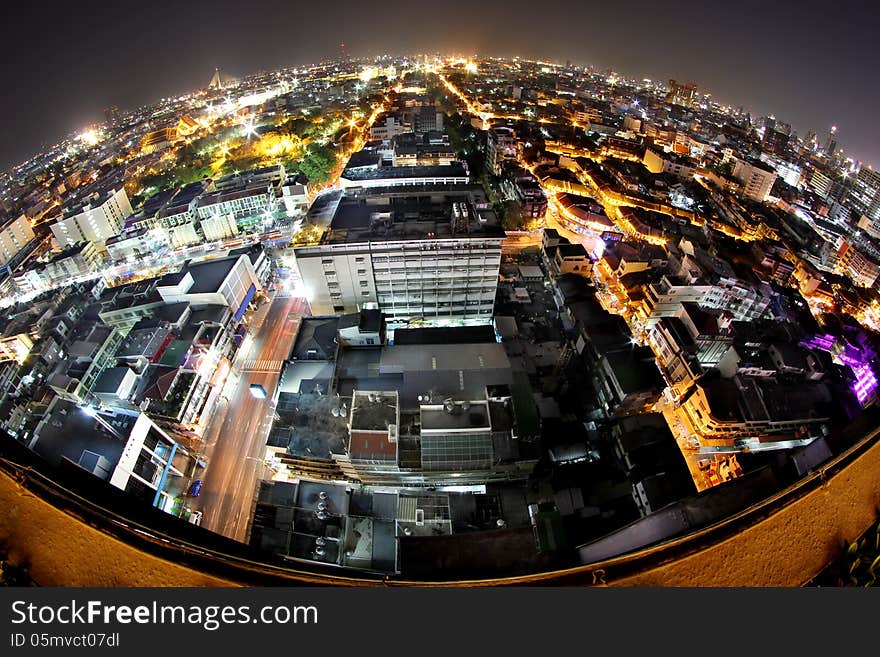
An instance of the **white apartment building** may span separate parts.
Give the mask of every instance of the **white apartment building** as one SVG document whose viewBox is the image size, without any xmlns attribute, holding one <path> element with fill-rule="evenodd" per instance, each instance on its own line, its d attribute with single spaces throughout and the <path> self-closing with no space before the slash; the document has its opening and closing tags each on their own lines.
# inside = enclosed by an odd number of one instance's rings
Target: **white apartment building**
<svg viewBox="0 0 880 657">
<path fill-rule="evenodd" d="M 226 192 L 218 192 L 201 197 L 195 209 L 196 215 L 200 220 L 204 220 L 223 215 L 231 214 L 241 224 L 243 219 L 261 217 L 265 214 L 274 212 L 277 205 L 276 193 L 273 188 L 266 186 L 257 186 L 250 188 Z"/>
<path fill-rule="evenodd" d="M 231 307 L 236 313 L 248 304 L 255 292 L 261 286 L 251 260 L 246 254 L 201 262 L 188 261 L 178 272 L 164 276 L 158 281 L 156 289 L 165 303 L 188 302 L 194 307 L 216 304 Z"/>
<path fill-rule="evenodd" d="M 392 139 L 396 135 L 410 132 L 411 128 L 402 123 L 399 117 L 395 115 L 386 115 L 383 122 L 378 121 L 371 126 L 370 131 L 370 137 L 371 141 L 375 141 L 379 140 L 383 141 Z"/>
<path fill-rule="evenodd" d="M 735 157 L 735 163 L 733 171 L 733 177 L 741 181 L 743 186 L 743 193 L 748 197 L 760 202 L 763 202 L 769 194 L 777 177 L 777 173 L 764 165 L 758 165 Z"/>
<path fill-rule="evenodd" d="M 196 229 L 193 220 L 167 229 L 169 240 L 173 248 L 179 248 L 200 243 L 202 240 Z"/>
<path fill-rule="evenodd" d="M 93 242 L 81 242 L 55 255 L 47 262 L 33 262 L 23 271 L 18 273 L 14 278 L 15 287 L 21 292 L 26 293 L 45 290 L 62 283 L 69 283 L 76 279 L 95 277 L 102 264 L 102 260 Z"/>
<path fill-rule="evenodd" d="M 29 220 L 26 215 L 23 214 L 18 217 L 7 221 L 0 228 L 0 266 L 4 266 L 12 260 L 35 236 Z"/>
<path fill-rule="evenodd" d="M 204 240 L 208 242 L 229 238 L 238 235 L 238 227 L 233 214 L 227 213 L 202 219 L 200 223 L 201 232 L 204 236 Z"/>
<path fill-rule="evenodd" d="M 282 194 L 281 199 L 284 205 L 284 209 L 288 216 L 293 216 L 307 212 L 309 194 L 307 184 L 292 182 L 287 182 L 281 187 Z"/>
<path fill-rule="evenodd" d="M 647 148 L 643 160 L 644 166 L 651 172 L 656 174 L 661 173 L 666 173 L 684 179 L 692 178 L 696 170 L 696 166 L 693 160 L 670 153 L 664 153 L 658 152 L 651 148 Z"/>
<path fill-rule="evenodd" d="M 678 284 L 665 277 L 658 283 L 645 287 L 645 297 L 637 313 L 645 327 L 651 327 L 657 323 L 661 317 L 677 316 L 681 309 L 681 304 L 689 302 L 705 307 L 726 310 L 732 314 L 735 320 L 750 320 L 763 317 L 772 299 L 769 294 L 733 280 L 720 279 L 717 284 L 695 283 Z"/>
<path fill-rule="evenodd" d="M 124 226 L 125 219 L 132 214 L 132 207 L 123 187 L 117 190 L 112 190 L 101 196 L 93 197 L 85 204 L 70 211 L 50 227 L 61 249 L 83 241 L 102 242 L 120 232 Z"/>
<path fill-rule="evenodd" d="M 108 254 L 112 260 L 121 260 L 129 258 L 140 258 L 155 254 L 167 248 L 169 244 L 169 240 L 167 232 L 159 227 L 151 230 L 141 230 L 112 237 L 107 240 L 105 244 Z"/>
<path fill-rule="evenodd" d="M 447 322 L 485 323 L 491 320 L 500 264 L 503 233 L 481 187 L 474 185 L 450 185 L 438 190 L 426 188 L 368 190 L 344 196 L 320 245 L 294 248 L 294 254 L 313 314 L 339 314 L 355 312 L 365 307 L 377 308 L 385 314 L 390 325 L 418 319 L 435 325 Z"/>
</svg>

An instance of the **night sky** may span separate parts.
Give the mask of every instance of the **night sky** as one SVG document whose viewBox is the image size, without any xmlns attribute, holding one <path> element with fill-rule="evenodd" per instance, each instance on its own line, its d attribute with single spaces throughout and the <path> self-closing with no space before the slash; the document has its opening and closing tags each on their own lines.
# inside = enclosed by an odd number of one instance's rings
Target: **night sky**
<svg viewBox="0 0 880 657">
<path fill-rule="evenodd" d="M 838 143 L 854 158 L 880 166 L 880 131 L 877 127 L 877 106 L 880 99 L 880 14 L 875 1 L 774 2 L 747 0 L 732 2 L 589 1 L 525 0 L 494 1 L 418 0 L 376 2 L 275 0 L 257 1 L 118 0 L 62 2 L 54 1 L 7 4 L 0 44 L 3 82 L 1 168 L 15 164 L 91 122 L 103 121 L 103 108 L 113 103 L 127 109 L 209 84 L 215 65 L 232 75 L 312 63 L 338 54 L 340 40 L 353 56 L 433 52 L 542 58 L 612 69 L 627 76 L 694 81 L 721 102 L 744 106 L 755 116 L 771 114 L 792 124 L 802 137 L 811 128 L 823 140 L 831 124 L 838 125 Z"/>
</svg>

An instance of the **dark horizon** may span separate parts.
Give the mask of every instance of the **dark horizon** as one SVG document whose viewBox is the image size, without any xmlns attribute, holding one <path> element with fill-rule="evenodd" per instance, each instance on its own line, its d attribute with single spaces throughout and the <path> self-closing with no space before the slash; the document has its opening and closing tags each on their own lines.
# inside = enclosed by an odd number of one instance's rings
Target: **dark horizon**
<svg viewBox="0 0 880 657">
<path fill-rule="evenodd" d="M 370 6 L 345 0 L 323 6 L 270 0 L 245 6 L 227 1 L 175 3 L 163 0 L 146 5 L 125 0 L 111 3 L 86 0 L 75 5 L 56 2 L 7 9 L 7 24 L 14 26 L 3 45 L 5 88 L 9 90 L 2 112 L 6 129 L 0 155 L 0 167 L 8 169 L 87 125 L 104 121 L 103 109 L 111 104 L 130 109 L 208 85 L 215 66 L 234 75 L 312 64 L 338 56 L 340 41 L 352 57 L 435 52 L 551 60 L 611 69 L 629 78 L 674 79 L 693 82 L 723 104 L 745 107 L 755 117 L 771 114 L 791 124 L 801 137 L 813 129 L 822 144 L 831 124 L 838 125 L 838 141 L 848 157 L 880 165 L 880 132 L 875 129 L 874 108 L 880 98 L 875 71 L 880 49 L 874 37 L 880 27 L 880 14 L 867 3 L 843 0 L 830 12 L 827 4 L 808 1 L 787 7 L 769 6 L 750 0 L 731 5 L 711 5 L 685 0 L 658 12 L 656 3 L 634 0 L 626 5 L 573 5 L 555 0 L 532 4 L 517 0 L 472 6 L 461 3 L 425 6 L 388 2 Z"/>
</svg>

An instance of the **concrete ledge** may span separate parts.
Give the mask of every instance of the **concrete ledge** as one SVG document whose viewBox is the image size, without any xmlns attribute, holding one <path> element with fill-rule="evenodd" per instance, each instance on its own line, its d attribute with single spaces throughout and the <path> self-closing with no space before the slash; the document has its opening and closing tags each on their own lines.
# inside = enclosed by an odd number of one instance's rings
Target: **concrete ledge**
<svg viewBox="0 0 880 657">
<path fill-rule="evenodd" d="M 34 581 L 42 585 L 75 586 L 221 586 L 259 584 L 299 585 L 310 584 L 377 586 L 594 585 L 631 586 L 797 586 L 805 584 L 841 553 L 844 540 L 854 540 L 876 519 L 880 503 L 880 429 L 819 470 L 783 492 L 720 523 L 654 547 L 587 566 L 520 577 L 454 582 L 414 582 L 331 576 L 266 565 L 199 549 L 168 536 L 148 535 L 116 519 L 104 516 L 99 507 L 84 502 L 80 512 L 66 511 L 50 503 L 53 498 L 34 482 L 39 476 L 5 462 L 0 474 L 0 540 L 11 562 L 26 566 Z"/>
</svg>

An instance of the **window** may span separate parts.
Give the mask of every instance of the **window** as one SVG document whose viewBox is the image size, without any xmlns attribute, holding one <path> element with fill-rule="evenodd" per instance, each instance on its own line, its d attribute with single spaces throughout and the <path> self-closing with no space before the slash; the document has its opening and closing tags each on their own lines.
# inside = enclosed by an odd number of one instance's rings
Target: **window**
<svg viewBox="0 0 880 657">
<path fill-rule="evenodd" d="M 334 305 L 334 312 L 339 313 L 340 313 L 344 312 L 345 308 L 344 306 L 340 305 Z"/>
<path fill-rule="evenodd" d="M 368 286 L 368 282 L 366 281 L 360 281 L 360 286 L 362 287 L 366 287 Z"/>
</svg>

